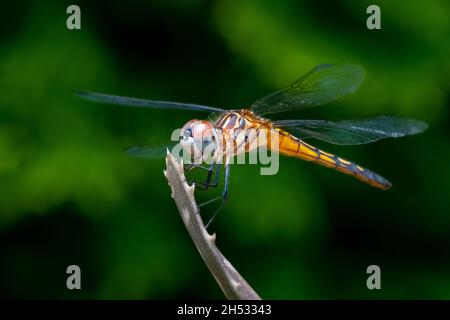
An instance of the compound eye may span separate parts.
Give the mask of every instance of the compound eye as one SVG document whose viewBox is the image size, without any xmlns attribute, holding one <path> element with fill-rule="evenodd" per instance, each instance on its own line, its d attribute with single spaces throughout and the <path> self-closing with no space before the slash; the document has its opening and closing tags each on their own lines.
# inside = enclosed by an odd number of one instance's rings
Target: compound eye
<svg viewBox="0 0 450 320">
<path fill-rule="evenodd" d="M 190 138 L 192 138 L 192 129 L 188 128 L 184 130 L 183 134 L 180 138 L 185 141 L 186 141 Z"/>
</svg>

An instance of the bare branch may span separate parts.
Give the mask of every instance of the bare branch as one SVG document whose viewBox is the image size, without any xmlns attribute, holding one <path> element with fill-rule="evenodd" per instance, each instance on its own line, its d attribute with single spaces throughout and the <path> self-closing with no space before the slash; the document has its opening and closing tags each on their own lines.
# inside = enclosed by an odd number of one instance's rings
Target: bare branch
<svg viewBox="0 0 450 320">
<path fill-rule="evenodd" d="M 261 299 L 245 280 L 222 254 L 215 244 L 216 234 L 209 235 L 200 216 L 200 212 L 194 198 L 194 185 L 190 186 L 187 183 L 184 175 L 183 164 L 178 163 L 174 157 L 168 152 L 166 159 L 166 170 L 164 173 L 172 190 L 172 198 L 174 199 L 183 221 L 192 239 L 204 261 L 225 295 L 229 299 L 252 300 L 259 300 Z"/>
</svg>

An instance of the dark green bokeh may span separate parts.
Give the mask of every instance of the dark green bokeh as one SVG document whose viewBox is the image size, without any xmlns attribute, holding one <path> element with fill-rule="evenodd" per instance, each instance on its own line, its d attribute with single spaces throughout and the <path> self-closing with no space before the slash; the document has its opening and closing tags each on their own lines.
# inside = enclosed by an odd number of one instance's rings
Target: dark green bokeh
<svg viewBox="0 0 450 320">
<path fill-rule="evenodd" d="M 163 175 L 164 161 L 129 158 L 122 150 L 129 145 L 169 140 L 171 131 L 199 113 L 130 109 L 92 104 L 72 97 L 73 90 L 88 90 L 155 99 L 189 102 L 236 108 L 249 106 L 256 98 L 291 82 L 317 64 L 328 62 L 359 64 L 366 69 L 367 79 L 356 94 L 325 107 L 277 116 L 340 119 L 392 114 L 428 121 L 430 129 L 422 135 L 357 147 L 318 146 L 364 165 L 391 180 L 395 186 L 388 193 L 373 189 L 347 176 L 296 159 L 282 158 L 280 172 L 274 176 L 260 176 L 258 166 L 232 166 L 229 202 L 212 227 L 218 236 L 217 245 L 262 297 L 278 299 L 341 298 L 450 298 L 450 153 L 449 142 L 450 42 L 450 6 L 447 0 L 421 1 L 377 1 L 382 11 L 382 30 L 370 31 L 365 26 L 369 1 L 219 1 L 183 0 L 185 1 L 137 1 L 81 2 L 82 30 L 70 31 L 65 27 L 69 2 L 31 1 L 3 3 L 0 15 L 0 296 L 6 298 L 223 298 L 222 294 L 199 256 L 182 223 Z M 69 291 L 65 287 L 67 265 L 76 264 L 82 268 L 82 291 Z M 369 291 L 366 287 L 366 268 L 375 263 L 382 269 L 382 291 Z M 199 203 L 212 195 L 198 193 Z"/>
</svg>

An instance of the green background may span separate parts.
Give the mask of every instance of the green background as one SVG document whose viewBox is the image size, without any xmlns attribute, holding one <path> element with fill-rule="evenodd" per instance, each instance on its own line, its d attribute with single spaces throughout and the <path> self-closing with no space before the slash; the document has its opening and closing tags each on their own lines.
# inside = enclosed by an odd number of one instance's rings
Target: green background
<svg viewBox="0 0 450 320">
<path fill-rule="evenodd" d="M 342 119 L 390 114 L 425 120 L 431 127 L 422 135 L 361 146 L 345 147 L 317 144 L 325 150 L 352 160 L 385 176 L 395 186 L 388 192 L 379 191 L 345 175 L 292 158 L 282 158 L 277 176 L 261 176 L 257 165 L 236 165 L 231 168 L 229 201 L 211 227 L 224 254 L 263 298 L 279 299 L 348 298 L 450 298 L 450 152 L 449 143 L 450 41 L 450 6 L 447 0 L 419 1 L 376 1 L 381 8 L 382 30 L 366 29 L 366 9 L 373 1 L 208 1 L 192 0 L 155 2 L 133 0 L 104 2 L 80 1 L 82 30 L 69 31 L 66 27 L 66 8 L 72 2 L 38 1 L 3 2 L 0 14 L 0 296 L 4 298 L 78 298 L 125 299 L 220 298 L 224 297 L 198 254 L 181 221 L 163 174 L 164 160 L 145 160 L 128 157 L 123 151 L 129 145 L 169 140 L 170 133 L 190 119 L 207 115 L 191 112 L 123 108 L 94 104 L 74 98 L 73 90 L 87 90 L 163 100 L 190 102 L 230 108 L 248 107 L 257 98 L 292 82 L 319 63 L 355 63 L 366 68 L 367 78 L 357 93 L 328 106 L 282 115 L 276 117 Z M 82 269 L 82 291 L 66 289 L 66 268 L 73 263 Z M 366 289 L 366 268 L 373 263 L 381 267 L 382 290 Z M 221 190 L 197 193 L 198 202 L 206 201 Z M 214 208 L 203 211 L 206 217 Z"/>
</svg>

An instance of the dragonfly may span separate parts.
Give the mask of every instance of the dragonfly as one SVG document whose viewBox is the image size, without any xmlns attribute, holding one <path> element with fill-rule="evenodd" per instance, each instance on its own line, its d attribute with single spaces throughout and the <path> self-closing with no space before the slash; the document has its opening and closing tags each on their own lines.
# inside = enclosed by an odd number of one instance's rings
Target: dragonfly
<svg viewBox="0 0 450 320">
<path fill-rule="evenodd" d="M 278 136 L 277 152 L 284 155 L 312 162 L 338 171 L 351 176 L 373 187 L 384 190 L 391 188 L 391 183 L 380 175 L 368 169 L 334 154 L 326 152 L 306 142 L 313 139 L 337 145 L 357 145 L 370 143 L 387 138 L 397 138 L 420 133 L 427 129 L 427 124 L 422 121 L 394 116 L 383 116 L 354 120 L 344 120 L 338 121 L 295 119 L 283 120 L 270 120 L 267 115 L 313 107 L 328 103 L 353 93 L 359 88 L 366 76 L 363 67 L 351 64 L 323 64 L 315 67 L 289 86 L 262 97 L 254 102 L 249 108 L 229 110 L 205 105 L 142 99 L 90 92 L 77 92 L 78 96 L 91 101 L 109 104 L 134 107 L 187 110 L 211 113 L 215 116 L 207 120 L 194 119 L 187 122 L 181 129 L 179 142 L 185 151 L 191 154 L 193 158 L 201 157 L 205 146 L 214 145 L 216 149 L 223 150 L 225 144 L 233 146 L 231 153 L 248 152 L 252 143 L 261 135 L 265 135 L 265 141 L 270 141 L 272 136 Z M 209 167 L 198 165 L 207 171 L 206 179 L 198 185 L 204 190 L 218 185 L 220 168 L 224 163 L 225 171 L 224 189 L 220 198 L 227 201 L 230 169 L 229 154 L 225 151 L 220 154 L 225 160 L 215 159 Z M 159 148 L 152 145 L 142 145 L 129 148 L 128 154 L 140 157 L 152 157 Z M 253 132 L 253 134 L 244 134 L 234 135 L 229 132 Z M 244 146 L 238 150 L 237 146 Z M 270 149 L 269 143 L 266 148 Z"/>
</svg>

